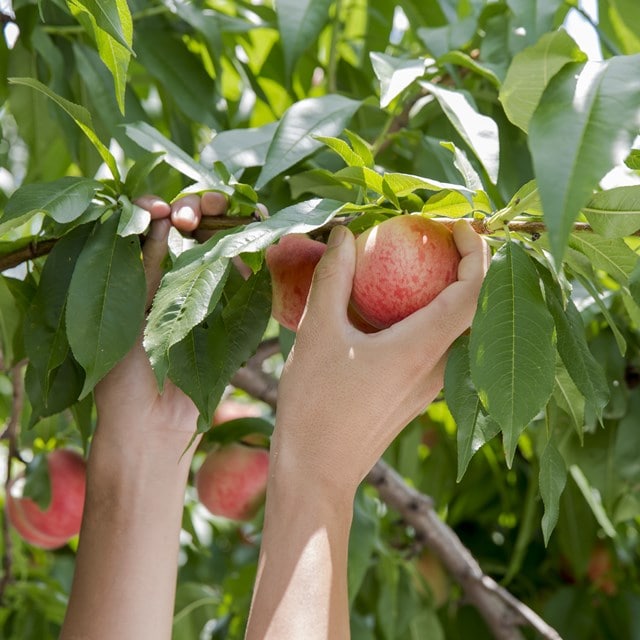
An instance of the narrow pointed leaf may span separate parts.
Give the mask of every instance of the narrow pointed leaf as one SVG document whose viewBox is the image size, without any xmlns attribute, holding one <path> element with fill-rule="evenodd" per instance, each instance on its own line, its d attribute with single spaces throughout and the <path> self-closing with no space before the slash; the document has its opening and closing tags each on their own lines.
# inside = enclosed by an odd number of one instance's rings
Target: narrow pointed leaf
<svg viewBox="0 0 640 640">
<path fill-rule="evenodd" d="M 508 465 L 512 462 L 518 439 L 523 430 L 545 405 L 553 389 L 555 365 L 555 353 L 553 320 L 543 300 L 537 271 L 530 256 L 517 243 L 507 242 L 495 255 L 482 287 L 478 308 L 472 327 L 470 343 L 471 371 L 472 379 L 488 412 L 501 425 Z"/>
<path fill-rule="evenodd" d="M 371 52 L 369 55 L 374 72 L 380 84 L 380 107 L 384 109 L 399 95 L 417 79 L 424 75 L 427 62 L 426 58 L 410 59 L 400 58 L 377 52 Z"/>
<path fill-rule="evenodd" d="M 612 538 L 616 537 L 616 531 L 603 505 L 600 492 L 590 484 L 580 467 L 574 464 L 569 467 L 569 470 L 573 479 L 580 490 L 585 500 L 589 506 L 594 516 L 606 535 Z"/>
<path fill-rule="evenodd" d="M 628 278 L 638 262 L 638 255 L 620 238 L 604 238 L 596 234 L 588 233 L 573 233 L 569 239 L 569 246 L 587 256 L 594 268 L 606 272 L 620 284 L 624 286 L 628 284 Z"/>
<path fill-rule="evenodd" d="M 275 7 L 284 55 L 286 74 L 290 76 L 295 64 L 306 50 L 318 37 L 322 29 L 329 19 L 329 9 L 332 4 L 331 0 L 276 0 Z"/>
<path fill-rule="evenodd" d="M 98 27 L 104 31 L 130 53 L 133 53 L 132 44 L 132 37 L 133 25 L 130 11 L 126 0 L 67 0 L 72 4 L 84 9 L 90 13 Z"/>
<path fill-rule="evenodd" d="M 432 93 L 439 103 L 443 111 L 460 136 L 465 141 L 484 167 L 491 181 L 495 184 L 498 176 L 500 151 L 498 129 L 496 122 L 488 116 L 480 113 L 464 93 L 443 88 L 437 85 L 425 82 L 421 84 Z"/>
<path fill-rule="evenodd" d="M 100 140 L 96 134 L 94 129 L 89 111 L 84 107 L 69 101 L 55 93 L 48 87 L 37 80 L 30 78 L 15 78 L 9 78 L 9 84 L 17 84 L 26 86 L 36 90 L 45 95 L 58 105 L 73 119 L 96 149 L 105 164 L 106 164 L 115 180 L 119 180 L 119 171 L 115 159 L 109 150 Z"/>
<path fill-rule="evenodd" d="M 542 203 L 553 256 L 558 264 L 562 259 L 572 226 L 580 210 L 587 204 L 599 182 L 610 169 L 624 161 L 640 128 L 640 76 L 637 72 L 640 62 L 640 54 L 634 56 L 617 56 L 606 61 L 567 65 L 549 83 L 531 120 L 529 130 L 529 145 L 532 155 L 536 179 Z M 558 140 L 562 140 L 562 153 L 558 153 Z"/>
<path fill-rule="evenodd" d="M 585 405 L 585 398 L 575 384 L 564 365 L 559 361 L 556 366 L 555 386 L 553 395 L 560 408 L 567 413 L 582 443 L 583 438 Z"/>
<path fill-rule="evenodd" d="M 85 370 L 86 376 L 81 398 L 91 391 L 95 385 L 132 347 L 139 335 L 143 319 L 146 294 L 146 282 L 143 270 L 139 241 L 136 237 L 122 238 L 116 234 L 119 217 L 113 214 L 105 223 L 96 226 L 86 242 L 77 262 L 70 284 L 66 310 L 66 321 L 69 343 L 76 359 Z"/>
<path fill-rule="evenodd" d="M 546 547 L 557 523 L 559 514 L 559 501 L 566 484 L 567 470 L 564 460 L 551 439 L 547 443 L 540 459 L 540 468 L 539 479 L 540 493 L 544 506 L 544 514 L 542 520 L 542 530 Z"/>
<path fill-rule="evenodd" d="M 458 463 L 457 482 L 461 480 L 465 473 L 470 460 L 479 449 L 499 432 L 499 425 L 486 414 L 471 378 L 468 345 L 470 340 L 466 337 L 461 337 L 453 346 L 449 353 L 444 383 L 445 399 L 457 425 L 457 455 Z"/>
<path fill-rule="evenodd" d="M 326 95 L 318 98 L 307 98 L 296 103 L 288 109 L 282 118 L 267 152 L 266 161 L 256 182 L 256 189 L 261 189 L 273 178 L 285 171 L 323 146 L 314 136 L 336 136 L 341 133 L 359 107 L 361 103 L 338 95 Z"/>
</svg>

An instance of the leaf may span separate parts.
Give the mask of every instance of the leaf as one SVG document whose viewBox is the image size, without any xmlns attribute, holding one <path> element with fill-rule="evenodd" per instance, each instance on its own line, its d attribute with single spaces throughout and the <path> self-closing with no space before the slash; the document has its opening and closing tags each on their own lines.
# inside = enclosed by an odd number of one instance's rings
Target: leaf
<svg viewBox="0 0 640 640">
<path fill-rule="evenodd" d="M 447 361 L 444 383 L 445 399 L 457 426 L 457 440 L 458 462 L 457 482 L 460 482 L 466 471 L 470 460 L 479 449 L 499 432 L 499 425 L 486 414 L 476 390 L 471 379 L 469 353 L 469 337 L 461 337 L 454 344 L 449 353 Z"/>
<path fill-rule="evenodd" d="M 45 95 L 58 105 L 73 119 L 96 149 L 105 164 L 106 164 L 115 180 L 119 181 L 119 172 L 115 159 L 109 150 L 99 139 L 95 133 L 89 111 L 83 107 L 79 105 L 69 101 L 55 93 L 48 87 L 37 80 L 30 78 L 15 78 L 8 78 L 9 83 L 26 86 L 36 90 Z"/>
<path fill-rule="evenodd" d="M 433 191 L 449 190 L 454 191 L 463 195 L 472 201 L 473 195 L 473 191 L 462 185 L 453 184 L 424 178 L 419 176 L 401 173 L 384 173 L 383 180 L 395 194 L 398 197 L 402 197 L 421 189 Z"/>
<path fill-rule="evenodd" d="M 640 77 L 636 72 L 640 62 L 640 54 L 636 56 L 617 56 L 606 61 L 567 65 L 548 85 L 532 118 L 529 129 L 529 145 L 532 155 L 536 179 L 542 203 L 553 256 L 558 264 L 561 260 L 574 220 L 588 201 L 599 180 L 613 167 L 622 163 L 629 151 L 640 126 Z M 563 153 L 558 153 L 558 140 L 562 140 Z"/>
<path fill-rule="evenodd" d="M 278 212 L 264 221 L 249 224 L 237 231 L 214 236 L 206 242 L 182 254 L 176 262 L 174 269 L 163 278 L 150 313 L 145 331 L 144 345 L 150 358 L 158 383 L 162 384 L 169 366 L 169 349 L 187 335 L 189 331 L 203 320 L 219 300 L 228 270 L 228 259 L 243 253 L 250 253 L 262 250 L 287 233 L 305 233 L 324 225 L 341 209 L 342 203 L 330 200 L 312 200 L 293 205 Z"/>
<path fill-rule="evenodd" d="M 631 295 L 636 304 L 640 305 L 640 263 L 639 261 L 630 276 L 629 281 L 629 287 Z"/>
<path fill-rule="evenodd" d="M 550 438 L 540 458 L 539 487 L 544 506 L 544 513 L 541 524 L 544 538 L 545 546 L 547 546 L 551 535 L 558 521 L 560 498 L 566 485 L 567 471 L 564 460 Z"/>
<path fill-rule="evenodd" d="M 370 52 L 369 56 L 374 72 L 380 83 L 380 107 L 384 109 L 398 96 L 417 79 L 424 75 L 428 60 L 424 58 L 412 59 L 399 58 L 378 52 Z"/>
<path fill-rule="evenodd" d="M 98 3 L 93 0 L 68 0 L 75 16 L 85 26 L 85 30 L 93 35 L 101 59 L 112 75 L 115 87 L 115 95 L 120 112 L 124 115 L 125 109 L 125 95 L 127 83 L 127 72 L 133 51 L 131 47 L 133 32 L 133 27 L 130 13 L 126 2 L 122 0 L 110 0 Z"/>
<path fill-rule="evenodd" d="M 196 327 L 183 341 L 171 348 L 169 376 L 194 402 L 200 411 L 203 423 L 208 427 L 212 424 L 213 414 L 231 378 L 237 370 L 254 352 L 261 340 L 270 317 L 271 303 L 270 273 L 263 269 L 241 285 L 222 310 L 216 310 L 212 318 L 205 321 L 203 326 Z"/>
<path fill-rule="evenodd" d="M 444 148 L 450 151 L 453 155 L 454 161 L 454 165 L 461 175 L 463 176 L 465 184 L 468 188 L 475 191 L 483 189 L 483 185 L 479 176 L 467 158 L 466 153 L 450 142 L 440 142 L 440 145 Z"/>
<path fill-rule="evenodd" d="M 151 216 L 148 211 L 134 204 L 126 196 L 121 195 L 118 200 L 121 211 L 117 231 L 118 235 L 124 237 L 132 235 L 140 235 L 147 229 L 151 221 Z"/>
<path fill-rule="evenodd" d="M 371 145 L 356 133 L 345 128 L 344 133 L 351 143 L 353 149 L 363 161 L 365 166 L 373 169 L 375 162 Z"/>
<path fill-rule="evenodd" d="M 50 390 L 50 374 L 62 364 L 68 356 L 69 345 L 66 333 L 65 312 L 68 291 L 77 260 L 89 236 L 90 226 L 84 225 L 73 230 L 58 241 L 49 255 L 43 267 L 38 288 L 27 313 L 24 336 L 25 348 L 32 374 L 38 378 L 38 389 L 42 398 L 42 407 L 47 408 Z M 37 401 L 32 397 L 32 405 Z"/>
<path fill-rule="evenodd" d="M 351 148 L 344 140 L 335 137 L 315 136 L 318 140 L 326 145 L 343 159 L 348 166 L 358 166 L 360 167 L 365 166 L 365 163 L 359 155 L 354 152 Z"/>
<path fill-rule="evenodd" d="M 348 586 L 349 602 L 353 603 L 372 563 L 372 559 L 379 533 L 379 519 L 375 512 L 375 507 L 362 491 L 358 491 L 354 502 L 353 521 L 349 535 L 348 560 Z"/>
<path fill-rule="evenodd" d="M 553 395 L 560 408 L 569 416 L 581 442 L 583 441 L 584 420 L 585 408 L 585 398 L 575 384 L 567 370 L 559 361 L 556 365 L 555 384 Z"/>
<path fill-rule="evenodd" d="M 436 62 L 439 67 L 449 64 L 453 64 L 467 68 L 489 81 L 495 88 L 499 89 L 501 84 L 500 79 L 493 70 L 483 65 L 466 53 L 459 51 L 451 51 L 438 58 Z"/>
<path fill-rule="evenodd" d="M 331 0 L 275 0 L 275 8 L 284 56 L 285 70 L 287 77 L 291 76 L 294 66 L 310 45 L 316 41 L 322 29 L 329 19 L 329 9 L 332 4 Z"/>
<path fill-rule="evenodd" d="M 167 164 L 186 176 L 202 183 L 204 187 L 231 195 L 233 190 L 216 177 L 213 172 L 208 170 L 202 165 L 193 159 L 179 147 L 146 122 L 126 123 L 124 127 L 128 137 L 147 151 L 158 154 L 162 154 L 162 158 Z"/>
<path fill-rule="evenodd" d="M 445 114 L 458 133 L 469 146 L 484 167 L 491 181 L 496 184 L 498 176 L 500 150 L 498 128 L 494 120 L 487 116 L 479 113 L 468 97 L 462 92 L 445 89 L 432 83 L 422 82 L 422 86 L 433 94 Z"/>
<path fill-rule="evenodd" d="M 559 286 L 549 271 L 538 264 L 537 268 L 543 280 L 547 305 L 556 326 L 557 342 L 557 348 L 562 361 L 576 386 L 599 418 L 602 414 L 602 410 L 609 400 L 609 389 L 604 371 L 589 349 L 585 336 L 585 328 L 580 314 L 572 300 L 568 299 L 565 303 Z"/>
<path fill-rule="evenodd" d="M 569 468 L 571 475 L 590 508 L 598 523 L 602 528 L 605 534 L 611 538 L 615 538 L 617 535 L 615 529 L 608 516 L 602 504 L 601 494 L 597 489 L 590 485 L 586 477 L 578 465 L 571 465 Z"/>
<path fill-rule="evenodd" d="M 131 54 L 133 53 L 132 44 L 132 34 L 133 28 L 131 14 L 128 6 L 126 0 L 66 0 L 70 5 L 74 5 L 90 14 L 98 27 L 105 32 Z"/>
<path fill-rule="evenodd" d="M 508 241 L 494 256 L 481 290 L 478 307 L 472 326 L 470 345 L 472 379 L 489 414 L 502 428 L 507 464 L 511 465 L 520 433 L 545 405 L 553 389 L 555 365 L 555 349 L 552 317 L 546 307 L 541 293 L 538 275 L 533 262 L 521 246 Z"/>
<path fill-rule="evenodd" d="M 606 239 L 591 233 L 572 233 L 569 239 L 569 247 L 579 251 L 587 257 L 595 269 L 603 270 L 623 286 L 627 285 L 629 276 L 638 262 L 638 255 L 620 238 Z"/>
<path fill-rule="evenodd" d="M 258 190 L 265 186 L 270 180 L 322 147 L 322 143 L 313 136 L 338 136 L 362 103 L 337 95 L 326 95 L 318 98 L 307 98 L 296 103 L 287 110 L 280 121 L 267 153 L 266 161 L 258 177 L 255 188 Z"/>
<path fill-rule="evenodd" d="M 640 185 L 618 187 L 599 192 L 593 196 L 582 210 L 595 232 L 607 238 L 628 236 L 640 229 Z"/>
<path fill-rule="evenodd" d="M 131 349 L 139 335 L 144 313 L 146 294 L 146 283 L 142 263 L 138 238 L 122 238 L 116 234 L 120 217 L 112 215 L 107 221 L 94 227 L 78 259 L 70 284 L 66 312 L 67 332 L 70 346 L 76 359 L 86 372 L 86 377 L 81 398 L 91 391 L 97 382 Z"/>
<path fill-rule="evenodd" d="M 67 176 L 51 182 L 26 184 L 15 191 L 5 206 L 4 213 L 0 219 L 0 234 L 20 226 L 38 212 L 44 212 L 59 223 L 64 224 L 74 221 L 87 209 L 97 191 L 103 188 L 102 182 L 85 178 Z"/>
<path fill-rule="evenodd" d="M 232 174 L 241 168 L 256 167 L 264 165 L 269 147 L 278 124 L 273 122 L 258 128 L 236 129 L 218 132 L 211 142 L 202 150 L 200 160 L 205 166 L 212 166 L 216 162 L 222 162 Z"/>
<path fill-rule="evenodd" d="M 463 217 L 479 211 L 480 212 L 489 213 L 491 210 L 491 205 L 485 192 L 479 191 L 474 195 L 472 204 L 470 204 L 467 198 L 457 192 L 449 191 L 442 191 L 430 197 L 425 203 L 422 208 L 422 213 L 426 213 L 438 216 L 449 217 Z"/>
<path fill-rule="evenodd" d="M 554 76 L 566 65 L 573 62 L 584 62 L 586 57 L 566 31 L 561 29 L 542 36 L 536 44 L 521 51 L 513 58 L 500 92 L 499 97 L 507 116 L 511 122 L 526 132 L 533 114 L 547 85 Z"/>
</svg>

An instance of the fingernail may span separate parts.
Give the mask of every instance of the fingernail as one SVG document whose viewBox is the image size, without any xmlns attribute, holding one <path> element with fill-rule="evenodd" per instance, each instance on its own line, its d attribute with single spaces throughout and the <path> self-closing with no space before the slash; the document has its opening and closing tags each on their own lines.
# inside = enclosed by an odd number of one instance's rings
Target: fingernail
<svg viewBox="0 0 640 640">
<path fill-rule="evenodd" d="M 183 206 L 175 212 L 174 217 L 182 221 L 192 223 L 196 221 L 196 214 L 193 208 L 189 206 Z"/>
<path fill-rule="evenodd" d="M 340 245 L 344 239 L 346 235 L 346 230 L 340 225 L 334 227 L 331 231 L 327 243 L 327 247 L 330 248 L 336 247 Z"/>
</svg>

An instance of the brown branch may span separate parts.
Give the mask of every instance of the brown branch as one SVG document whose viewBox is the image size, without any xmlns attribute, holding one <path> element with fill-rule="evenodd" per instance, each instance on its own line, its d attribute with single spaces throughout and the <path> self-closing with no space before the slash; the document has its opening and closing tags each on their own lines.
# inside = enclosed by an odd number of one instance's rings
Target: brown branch
<svg viewBox="0 0 640 640">
<path fill-rule="evenodd" d="M 16 251 L 0 256 L 0 272 L 17 266 L 25 262 L 48 254 L 56 243 L 56 238 L 38 242 L 34 240 L 28 245 Z M 199 227 L 191 234 L 199 242 L 204 242 L 218 231 L 231 229 L 244 226 L 256 221 L 252 216 L 244 218 L 227 216 L 203 217 Z M 505 226 L 514 233 L 530 233 L 535 241 L 540 234 L 547 231 L 546 225 L 539 221 L 511 221 Z M 324 235 L 335 226 L 348 224 L 353 218 L 347 218 L 334 218 L 325 225 L 314 230 L 309 234 L 317 238 Z M 486 219 L 470 220 L 472 226 L 477 233 L 484 235 L 491 235 L 502 232 L 504 229 L 490 230 L 486 227 Z M 576 222 L 573 226 L 573 232 L 593 232 L 592 228 L 588 223 Z M 457 218 L 434 218 L 440 222 L 450 225 L 457 221 Z M 640 229 L 631 235 L 640 237 Z"/>
<path fill-rule="evenodd" d="M 367 477 L 367 481 L 378 490 L 381 499 L 390 507 L 399 513 L 407 524 L 413 527 L 418 535 L 439 558 L 450 574 L 462 587 L 468 600 L 476 607 L 498 640 L 520 640 L 524 637 L 519 628 L 526 625 L 533 627 L 545 640 L 562 640 L 559 634 L 534 612 L 484 573 L 479 565 L 454 531 L 440 519 L 434 509 L 432 499 L 407 485 L 397 472 L 380 459 Z M 277 402 L 277 380 L 263 372 L 249 361 L 246 366 L 240 369 L 232 380 L 232 384 L 268 404 L 275 410 Z"/>
<path fill-rule="evenodd" d="M 8 424 L 2 437 L 8 439 L 7 466 L 4 486 L 5 492 L 5 497 L 9 494 L 12 477 L 12 463 L 14 459 L 19 458 L 18 435 L 18 430 L 24 397 L 24 380 L 21 372 L 25 362 L 20 362 L 12 367 L 10 374 L 13 383 L 12 406 Z M 2 559 L 3 574 L 0 580 L 0 603 L 4 601 L 6 588 L 13 580 L 12 571 L 13 567 L 12 556 L 13 551 L 10 534 L 6 498 L 5 499 L 5 512 L 2 519 L 2 530 L 4 542 L 4 549 Z"/>
</svg>

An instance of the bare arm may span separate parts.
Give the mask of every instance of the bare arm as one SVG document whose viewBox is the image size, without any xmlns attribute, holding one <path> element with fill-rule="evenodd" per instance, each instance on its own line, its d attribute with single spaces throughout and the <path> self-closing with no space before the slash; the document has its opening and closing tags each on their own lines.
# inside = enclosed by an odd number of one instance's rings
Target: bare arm
<svg viewBox="0 0 640 640">
<path fill-rule="evenodd" d="M 347 311 L 355 260 L 353 236 L 346 230 L 333 230 L 329 249 L 317 267 L 307 308 L 281 381 L 275 431 L 271 449 L 271 466 L 262 549 L 247 633 L 247 640 L 326 640 L 342 640 L 350 637 L 347 589 L 347 551 L 353 499 L 359 483 L 402 428 L 434 399 L 442 385 L 446 354 L 451 343 L 470 325 L 489 258 L 488 247 L 466 223 L 458 223 L 453 233 L 462 257 L 457 280 L 427 307 L 380 333 L 368 335 L 355 330 L 348 322 Z"/>
<path fill-rule="evenodd" d="M 95 392 L 98 422 L 88 462 L 86 500 L 72 592 L 61 636 L 62 640 L 163 640 L 171 637 L 181 522 L 185 488 L 195 443 L 184 453 L 196 429 L 197 411 L 190 399 L 168 381 L 161 396 L 141 342 L 98 385 Z M 183 231 L 191 231 L 208 205 L 219 208 L 220 198 L 188 196 L 170 207 L 159 199 L 148 196 L 138 202 L 151 212 L 154 221 L 144 246 L 144 256 L 149 305 L 160 280 L 160 264 L 167 252 L 167 237 L 171 224 Z"/>
</svg>

